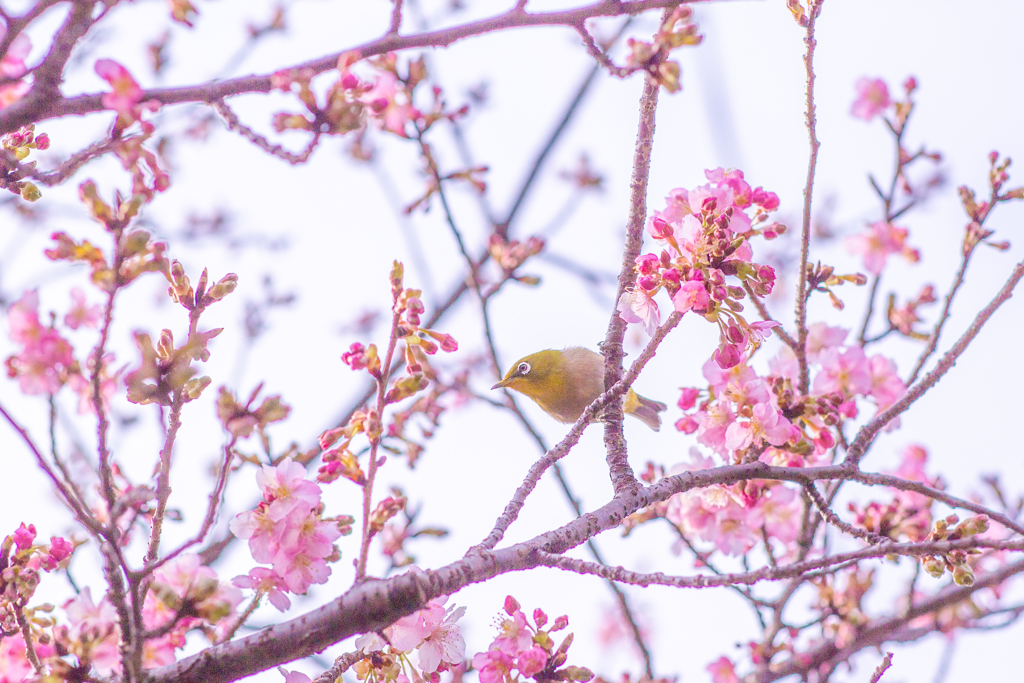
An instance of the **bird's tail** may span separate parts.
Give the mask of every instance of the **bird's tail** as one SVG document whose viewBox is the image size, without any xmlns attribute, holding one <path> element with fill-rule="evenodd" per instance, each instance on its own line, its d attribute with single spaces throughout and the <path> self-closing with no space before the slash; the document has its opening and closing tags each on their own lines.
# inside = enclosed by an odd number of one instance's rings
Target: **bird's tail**
<svg viewBox="0 0 1024 683">
<path fill-rule="evenodd" d="M 661 419 L 659 413 L 667 410 L 667 405 L 661 402 L 646 398 L 630 390 L 625 397 L 624 406 L 624 412 L 638 418 L 654 431 L 659 431 L 661 423 Z"/>
</svg>

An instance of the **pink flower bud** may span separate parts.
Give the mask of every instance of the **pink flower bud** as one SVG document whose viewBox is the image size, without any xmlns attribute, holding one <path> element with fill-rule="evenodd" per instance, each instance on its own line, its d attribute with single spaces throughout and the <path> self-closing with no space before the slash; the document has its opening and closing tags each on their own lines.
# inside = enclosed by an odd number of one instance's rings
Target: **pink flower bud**
<svg viewBox="0 0 1024 683">
<path fill-rule="evenodd" d="M 689 410 L 693 408 L 700 393 L 698 389 L 694 388 L 683 388 L 680 398 L 677 403 L 678 407 L 683 410 Z"/>
<path fill-rule="evenodd" d="M 536 608 L 533 613 L 533 618 L 535 623 L 538 628 L 542 628 L 547 622 L 548 617 L 540 608 Z"/>
<path fill-rule="evenodd" d="M 350 73 L 346 73 L 341 80 L 341 87 L 347 90 L 351 90 L 356 88 L 360 85 L 360 81 L 358 77 L 354 74 Z"/>
<path fill-rule="evenodd" d="M 14 541 L 19 550 L 23 550 L 31 546 L 36 535 L 36 530 L 34 525 L 30 524 L 27 526 L 22 522 L 18 529 L 13 534 Z"/>
<path fill-rule="evenodd" d="M 726 329 L 726 333 L 725 336 L 728 343 L 738 345 L 745 345 L 747 340 L 747 336 L 743 329 L 739 326 L 731 323 Z"/>
<path fill-rule="evenodd" d="M 653 217 L 651 221 L 650 232 L 655 239 L 666 239 L 672 236 L 672 228 L 670 224 L 660 217 Z"/>
<path fill-rule="evenodd" d="M 645 275 L 655 273 L 658 269 L 659 261 L 657 256 L 649 252 L 648 254 L 644 254 L 636 258 L 635 262 L 637 266 L 638 272 Z"/>
<path fill-rule="evenodd" d="M 34 139 L 38 150 L 46 150 L 50 145 L 50 141 L 48 136 L 45 132 Z"/>
<path fill-rule="evenodd" d="M 72 545 L 68 541 L 61 537 L 51 537 L 51 542 L 49 552 L 50 558 L 55 562 L 59 562 L 70 556 L 74 549 Z"/>
<path fill-rule="evenodd" d="M 737 365 L 740 361 L 741 357 L 739 347 L 730 344 L 726 344 L 718 348 L 713 355 L 713 359 L 721 369 L 728 369 Z"/>
<path fill-rule="evenodd" d="M 675 423 L 676 429 L 686 434 L 691 434 L 695 432 L 699 426 L 699 423 L 695 420 L 693 416 L 685 416 Z"/>
<path fill-rule="evenodd" d="M 702 213 L 710 213 L 714 211 L 717 206 L 717 201 L 714 196 L 709 196 L 703 200 L 701 208 Z"/>
<path fill-rule="evenodd" d="M 377 98 L 370 103 L 370 107 L 375 113 L 379 114 L 386 110 L 388 106 L 388 102 L 387 98 Z"/>
<path fill-rule="evenodd" d="M 681 282 L 681 277 L 679 271 L 673 268 L 665 270 L 662 274 L 662 279 L 667 282 L 677 285 Z"/>
<path fill-rule="evenodd" d="M 512 615 L 521 609 L 520 605 L 516 599 L 512 596 L 508 595 L 504 602 L 504 608 L 507 614 Z"/>
<path fill-rule="evenodd" d="M 903 85 L 908 95 L 917 88 L 917 84 L 916 80 L 912 75 L 904 81 Z"/>
<path fill-rule="evenodd" d="M 643 275 L 638 281 L 637 286 L 646 291 L 654 290 L 658 285 L 658 278 L 653 275 Z"/>
<path fill-rule="evenodd" d="M 317 439 L 322 450 L 325 450 L 329 448 L 341 438 L 346 433 L 346 427 L 338 427 L 324 431 Z"/>
</svg>

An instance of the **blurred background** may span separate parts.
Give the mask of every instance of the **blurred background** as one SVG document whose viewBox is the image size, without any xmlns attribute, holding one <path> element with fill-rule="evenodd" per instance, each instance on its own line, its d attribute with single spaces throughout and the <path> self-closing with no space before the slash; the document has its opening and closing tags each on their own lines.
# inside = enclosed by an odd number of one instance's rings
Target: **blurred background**
<svg viewBox="0 0 1024 683">
<path fill-rule="evenodd" d="M 146 210 L 140 223 L 166 243 L 194 282 L 205 267 L 214 279 L 235 271 L 239 288 L 204 317 L 206 327 L 224 327 L 204 368 L 214 385 L 186 409 L 171 482 L 183 521 L 167 530 L 167 540 L 190 538 L 199 522 L 224 437 L 214 412 L 217 386 L 246 397 L 259 383 L 293 407 L 289 418 L 269 429 L 276 451 L 294 441 L 304 449 L 354 407 L 365 389 L 364 378 L 338 360 L 352 342 L 387 344 L 388 270 L 394 258 L 406 263 L 406 286 L 423 288 L 427 309 L 444 300 L 464 275 L 463 261 L 439 205 L 403 214 L 425 189 L 416 143 L 370 131 L 371 160 L 354 159 L 351 138 L 325 138 L 306 165 L 291 166 L 233 133 L 204 105 L 165 106 L 154 118 L 172 183 Z M 844 272 L 864 271 L 843 241 L 883 215 L 867 175 L 887 181 L 894 165 L 893 139 L 880 120 L 866 122 L 849 116 L 859 76 L 884 78 L 895 98 L 909 75 L 919 83 L 905 145 L 942 153 L 942 163 L 920 165 L 939 182 L 925 201 L 900 219 L 922 261 L 890 260 L 879 293 L 911 297 L 927 282 L 944 295 L 958 265 L 965 218 L 955 191 L 962 184 L 987 194 L 988 153 L 1024 154 L 1024 90 L 1022 84 L 1024 5 L 995 1 L 974 6 L 936 0 L 828 0 L 819 21 L 816 64 L 819 161 L 815 186 L 813 258 Z M 543 236 L 548 247 L 520 271 L 540 278 L 539 286 L 508 283 L 489 305 L 502 369 L 536 349 L 598 344 L 611 315 L 622 248 L 641 76 L 620 80 L 602 71 L 596 76 L 509 226 L 511 239 Z M 804 110 L 803 32 L 780 1 L 700 3 L 693 7 L 705 42 L 674 53 L 682 68 L 682 92 L 660 96 L 647 210 L 661 209 L 670 190 L 704 184 L 704 168 L 741 168 L 750 182 L 780 196 L 779 220 L 798 230 L 808 150 Z M 442 87 L 449 105 L 471 107 L 457 129 L 438 123 L 428 135 L 443 174 L 486 164 L 487 192 L 482 198 L 464 185 L 449 192 L 469 253 L 482 253 L 494 221 L 504 221 L 542 149 L 594 65 L 575 33 L 561 27 L 505 30 L 426 52 L 429 81 Z M 392 6 L 387 1 L 199 2 L 194 29 L 169 22 L 166 2 L 122 3 L 76 53 L 65 75 L 65 95 L 106 90 L 92 66 L 97 58 L 111 58 L 126 66 L 144 88 L 169 87 L 280 69 L 374 39 L 386 31 Z M 864 466 L 873 472 L 895 468 L 901 448 L 920 442 L 953 494 L 968 497 L 983 488 L 979 477 L 996 472 L 1014 498 L 1024 489 L 1024 464 L 1017 434 L 1024 370 L 1018 354 L 1024 311 L 1019 295 L 1004 305 L 950 374 L 903 419 L 900 430 L 881 435 Z M 413 469 L 396 456 L 378 474 L 379 496 L 398 485 L 409 497 L 418 525 L 447 528 L 446 539 L 419 538 L 406 545 L 422 568 L 446 565 L 484 537 L 539 451 L 512 414 L 476 399 L 445 411 Z M 7 306 L 27 290 L 39 289 L 42 311 L 66 312 L 74 285 L 100 303 L 84 272 L 42 256 L 55 230 L 107 247 L 102 229 L 89 219 L 77 197 L 78 183 L 92 177 L 104 196 L 131 185 L 116 159 L 104 157 L 31 206 L 8 194 L 0 205 L 0 295 Z M 505 594 L 551 615 L 568 614 L 576 638 L 569 659 L 610 679 L 642 670 L 604 583 L 540 569 L 469 587 L 452 600 L 470 606 L 464 621 L 469 654 L 487 648 Z M 649 637 L 657 675 L 707 681 L 706 665 L 723 654 L 747 662 L 746 643 L 759 632 L 751 611 L 733 592 L 626 588 Z M 700 368 L 718 343 L 715 327 L 688 315 L 635 384 L 639 392 L 671 404 L 661 433 L 626 421 L 632 467 L 685 461 L 696 440 L 673 429 L 679 387 L 704 385 Z M 889 683 L 1013 679 L 1020 626 L 948 640 L 938 636 L 896 650 Z M 979 249 L 938 350 L 948 349 L 1023 257 L 1024 203 L 1001 205 L 987 224 L 1010 250 Z M 7 485 L 0 513 L 0 534 L 31 521 L 45 538 L 73 528 L 19 440 L 6 426 L 0 432 Z M 170 329 L 183 339 L 188 317 L 167 298 L 164 279 L 149 275 L 120 299 L 110 342 L 119 367 L 139 363 L 131 332 Z M 668 524 L 639 527 L 628 539 L 612 531 L 597 539 L 609 563 L 641 571 L 692 572 L 692 556 L 678 551 Z M 127 404 L 122 392 L 114 403 L 113 453 L 128 475 L 141 481 L 151 473 L 162 438 L 156 408 Z M 493 399 L 477 302 L 467 295 L 435 326 L 459 340 L 460 351 L 437 361 L 446 372 L 469 366 L 471 390 Z M 562 465 L 586 510 L 600 506 L 610 494 L 599 428 L 591 428 Z M 407 0 L 403 32 L 461 24 L 505 11 L 511 3 Z M 572 519 L 573 513 L 550 475 L 536 490 L 504 543 L 520 541 Z M 53 142 L 42 168 L 105 136 L 115 115 L 107 112 L 38 124 Z M 246 125 L 297 152 L 308 142 L 303 133 L 274 134 L 270 121 L 276 111 L 301 111 L 292 96 L 277 92 L 228 100 Z M 95 427 L 66 388 L 59 397 L 58 445 L 91 454 Z M 292 617 L 335 597 L 351 584 L 358 539 L 351 535 L 328 583 L 293 601 Z M 23 397 L 11 381 L 0 383 L 0 401 L 45 444 L 49 407 L 43 397 Z M 834 311 L 825 297 L 813 298 L 808 319 L 854 328 L 863 316 L 868 288 L 842 287 L 845 312 Z M 237 473 L 216 531 L 258 498 L 253 468 Z M 32 25 L 30 64 L 42 57 L 67 8 L 57 5 Z M 343 479 L 324 488 L 329 514 L 358 514 L 358 488 Z M 874 349 L 895 359 L 904 378 L 920 351 L 920 343 L 891 336 Z M 905 559 L 869 594 L 868 606 L 890 607 L 910 567 Z M 79 585 L 102 586 L 94 551 L 86 546 L 70 568 Z M 235 543 L 215 568 L 225 580 L 253 566 L 245 546 Z M 792 274 L 788 272 L 770 303 L 775 316 L 792 330 Z M 798 247 L 793 233 L 754 250 L 791 267 Z M 567 431 L 527 401 L 523 409 L 551 445 Z M 867 680 L 880 657 L 865 651 L 836 680 Z M 648 40 L 657 25 L 657 12 L 634 19 L 625 35 Z M 316 675 L 351 642 L 293 667 Z M 601 184 L 582 190 L 569 179 L 584 159 Z M 58 604 L 73 594 L 59 577 L 49 577 L 42 593 Z M 629 327 L 627 363 L 647 341 L 639 326 Z M 249 622 L 258 628 L 282 618 L 267 604 Z M 613 36 L 623 19 L 595 22 L 596 35 Z M 74 339 L 81 358 L 96 340 L 82 329 Z M 572 3 L 530 1 L 531 12 L 571 7 Z M 376 551 L 371 570 L 381 576 L 388 565 Z M 283 29 L 264 31 L 281 8 Z M 758 359 L 762 366 L 777 349 L 774 339 Z M 8 13 L 21 12 L 29 3 L 3 2 Z M 166 61 L 157 73 L 153 66 L 153 45 Z M 322 92 L 334 78 L 327 74 L 313 84 Z M 620 64 L 626 53 L 621 40 L 613 54 Z M 1010 188 L 1024 183 L 1012 166 Z M 923 310 L 931 324 L 939 304 Z M 5 334 L 0 353 L 14 352 Z"/>
</svg>

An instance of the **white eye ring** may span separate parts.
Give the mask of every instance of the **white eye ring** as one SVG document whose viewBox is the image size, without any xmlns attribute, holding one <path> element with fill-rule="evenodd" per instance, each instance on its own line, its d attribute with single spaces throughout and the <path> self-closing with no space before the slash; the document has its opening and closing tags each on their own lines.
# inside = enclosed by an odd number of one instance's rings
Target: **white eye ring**
<svg viewBox="0 0 1024 683">
<path fill-rule="evenodd" d="M 531 369 L 530 363 L 526 362 L 521 362 L 517 368 L 517 373 L 520 375 L 525 375 L 529 373 Z"/>
</svg>

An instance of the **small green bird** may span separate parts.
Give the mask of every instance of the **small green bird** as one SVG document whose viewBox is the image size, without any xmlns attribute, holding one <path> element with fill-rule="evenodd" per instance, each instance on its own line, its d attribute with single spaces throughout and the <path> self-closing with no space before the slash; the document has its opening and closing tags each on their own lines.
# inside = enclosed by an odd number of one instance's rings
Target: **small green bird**
<svg viewBox="0 0 1024 683">
<path fill-rule="evenodd" d="M 602 355 L 585 348 L 573 347 L 560 350 L 545 350 L 526 356 L 515 363 L 502 380 L 494 385 L 491 389 L 510 388 L 532 399 L 547 413 L 562 423 L 574 423 L 588 406 L 604 392 L 604 359 Z M 643 397 L 629 389 L 623 397 L 623 412 L 639 419 L 655 431 L 659 430 L 661 423 L 659 413 L 667 409 L 666 404 Z"/>
</svg>

